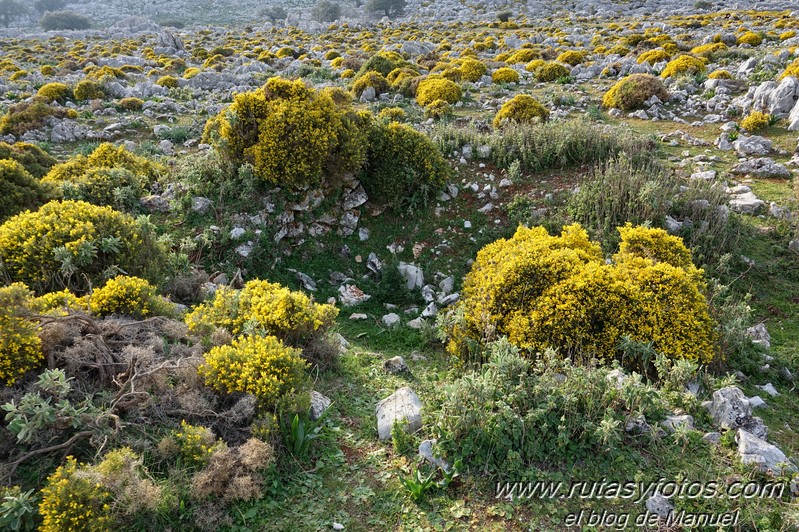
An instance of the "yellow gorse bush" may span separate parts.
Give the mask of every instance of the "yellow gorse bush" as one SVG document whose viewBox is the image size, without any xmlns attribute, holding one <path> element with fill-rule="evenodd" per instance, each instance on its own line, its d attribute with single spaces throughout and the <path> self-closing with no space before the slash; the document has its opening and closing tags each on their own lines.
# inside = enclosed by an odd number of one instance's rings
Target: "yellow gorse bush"
<svg viewBox="0 0 799 532">
<path fill-rule="evenodd" d="M 81 291 L 88 288 L 88 282 L 96 283 L 109 269 L 120 268 L 129 273 L 156 275 L 163 258 L 163 250 L 150 233 L 142 231 L 139 223 L 131 217 L 107 207 L 96 206 L 82 201 L 50 201 L 37 211 L 18 214 L 0 225 L 0 267 L 9 279 L 25 283 L 40 293 L 69 286 Z"/>
<path fill-rule="evenodd" d="M 416 94 L 416 100 L 419 105 L 424 107 L 437 100 L 443 100 L 451 104 L 456 103 L 462 97 L 462 91 L 458 84 L 448 79 L 428 77 L 420 82 Z"/>
<path fill-rule="evenodd" d="M 546 122 L 549 116 L 549 112 L 543 105 L 530 95 L 526 94 L 518 94 L 503 104 L 493 120 L 493 125 L 496 129 L 501 126 L 503 122 L 507 120 L 524 123 L 535 122 Z"/>
<path fill-rule="evenodd" d="M 110 503 L 112 499 L 111 493 L 100 485 L 92 483 L 89 479 L 81 475 L 81 469 L 74 458 L 68 456 L 66 464 L 61 466 L 47 479 L 47 483 L 41 492 L 42 499 L 39 505 L 39 513 L 43 519 L 40 532 L 62 532 L 66 530 L 76 530 L 106 532 L 113 526 Z"/>
<path fill-rule="evenodd" d="M 166 171 L 164 166 L 127 151 L 123 146 L 117 147 L 109 143 L 104 143 L 98 146 L 89 156 L 78 155 L 63 163 L 53 166 L 47 175 L 43 178 L 43 182 L 48 183 L 59 184 L 68 181 L 80 180 L 83 175 L 93 170 L 102 169 L 124 169 L 138 177 L 141 186 L 150 182 Z"/>
<path fill-rule="evenodd" d="M 315 335 L 325 332 L 332 324 L 339 311 L 334 305 L 314 303 L 305 293 L 290 290 L 278 284 L 260 280 L 252 280 L 247 283 L 241 291 L 224 288 L 218 289 L 212 301 L 200 305 L 184 318 L 191 331 L 206 336 L 217 327 L 225 329 L 235 335 L 242 333 L 247 325 L 261 329 L 267 334 L 276 336 L 291 345 L 300 346 L 304 345 Z"/>
<path fill-rule="evenodd" d="M 262 406 L 267 408 L 274 406 L 277 400 L 293 390 L 300 390 L 306 385 L 308 377 L 305 371 L 308 363 L 300 357 L 302 351 L 287 346 L 273 336 L 243 336 L 233 340 L 232 344 L 213 348 L 205 355 L 205 363 L 199 367 L 199 373 L 208 386 L 225 393 L 241 392 L 253 394 Z"/>
<path fill-rule="evenodd" d="M 9 286 L 0 287 L 0 380 L 7 385 L 11 385 L 28 371 L 39 366 L 43 360 L 42 343 L 38 335 L 38 328 L 36 324 L 25 316 L 28 304 L 34 295 L 23 283 L 14 283 Z"/>
<path fill-rule="evenodd" d="M 367 117 L 354 111 L 346 102 L 335 103 L 328 92 L 312 90 L 300 80 L 292 81 L 272 77 L 263 87 L 251 92 L 237 94 L 229 108 L 207 122 L 203 139 L 214 144 L 227 159 L 236 163 L 251 162 L 257 174 L 271 184 L 292 187 L 321 184 L 322 179 L 356 171 L 365 162 Z"/>
<path fill-rule="evenodd" d="M 519 228 L 513 238 L 498 240 L 482 249 L 464 283 L 463 296 L 448 327 L 450 339 L 448 351 L 464 357 L 478 350 L 483 343 L 501 335 L 507 336 L 512 343 L 532 353 L 553 347 L 565 355 L 610 360 L 615 357 L 622 336 L 643 343 L 651 342 L 656 351 L 670 358 L 685 359 L 707 363 L 714 357 L 716 336 L 705 295 L 704 273 L 692 264 L 690 253 L 681 240 L 659 229 L 627 226 L 620 228 L 621 245 L 611 264 L 604 261 L 598 244 L 591 242 L 583 229 L 577 224 L 565 227 L 561 236 L 550 236 L 544 228 Z"/>
<path fill-rule="evenodd" d="M 147 281 L 138 277 L 124 276 L 118 276 L 108 281 L 102 288 L 94 290 L 91 294 L 86 296 L 87 304 L 92 313 L 101 316 L 105 316 L 113 314 L 120 314 L 140 318 L 155 315 L 163 315 L 167 316 L 174 315 L 176 311 L 173 304 L 158 294 L 156 288 Z"/>
</svg>

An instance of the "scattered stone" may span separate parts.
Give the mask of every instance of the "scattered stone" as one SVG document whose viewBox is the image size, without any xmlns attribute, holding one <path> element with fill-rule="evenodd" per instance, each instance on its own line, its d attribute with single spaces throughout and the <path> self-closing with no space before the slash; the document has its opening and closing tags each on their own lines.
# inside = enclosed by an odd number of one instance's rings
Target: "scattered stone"
<svg viewBox="0 0 799 532">
<path fill-rule="evenodd" d="M 737 386 L 729 386 L 714 392 L 712 402 L 709 408 L 710 413 L 715 423 L 722 428 L 730 430 L 736 429 L 745 426 L 752 416 L 751 406 L 742 391 Z"/>
<path fill-rule="evenodd" d="M 383 365 L 385 371 L 391 374 L 396 374 L 402 372 L 408 371 L 409 369 L 404 360 L 401 356 L 396 356 L 392 358 L 385 361 Z"/>
<path fill-rule="evenodd" d="M 329 398 L 314 390 L 311 393 L 311 402 L 309 416 L 312 421 L 318 420 L 330 406 L 332 402 Z"/>
<path fill-rule="evenodd" d="M 352 320 L 364 320 L 369 319 L 367 315 L 363 313 L 354 313 L 350 315 L 349 319 Z"/>
<path fill-rule="evenodd" d="M 649 512 L 663 518 L 667 518 L 674 510 L 674 506 L 668 498 L 659 493 L 650 496 L 646 502 L 646 507 Z"/>
<path fill-rule="evenodd" d="M 433 451 L 433 447 L 438 440 L 433 439 L 428 439 L 420 443 L 418 450 L 418 454 L 429 463 L 438 467 L 448 472 L 450 469 L 450 465 L 442 459 L 435 457 Z"/>
<path fill-rule="evenodd" d="M 409 327 L 413 329 L 418 330 L 422 328 L 426 322 L 425 321 L 422 317 L 418 317 L 412 320 L 411 320 L 407 323 L 408 327 Z"/>
<path fill-rule="evenodd" d="M 759 396 L 753 396 L 748 399 L 750 405 L 753 409 L 755 408 L 759 408 L 767 406 L 764 400 Z"/>
<path fill-rule="evenodd" d="M 673 415 L 667 416 L 665 420 L 660 423 L 663 428 L 670 434 L 673 434 L 681 428 L 690 429 L 694 429 L 694 420 L 692 416 L 685 414 L 687 415 Z"/>
<path fill-rule="evenodd" d="M 414 432 L 420 429 L 422 425 L 422 404 L 417 395 L 408 387 L 403 387 L 398 390 L 386 398 L 377 403 L 376 412 L 378 434 L 379 440 L 387 440 L 391 438 L 391 432 L 395 422 L 406 420 L 408 432 Z"/>
<path fill-rule="evenodd" d="M 742 463 L 747 464 L 753 464 L 757 465 L 760 471 L 765 473 L 769 472 L 776 475 L 782 474 L 784 470 L 791 471 L 796 471 L 797 467 L 789 462 L 785 454 L 777 447 L 750 433 L 743 429 L 739 429 L 736 434 L 736 441 L 738 444 L 738 450 Z"/>
<path fill-rule="evenodd" d="M 735 175 L 749 175 L 753 177 L 766 178 L 775 178 L 788 179 L 792 178 L 792 172 L 782 164 L 776 163 L 773 159 L 766 157 L 749 159 L 737 164 L 730 169 L 730 172 Z"/>
<path fill-rule="evenodd" d="M 770 345 L 771 337 L 763 322 L 747 329 L 746 333 L 754 344 L 761 346 L 769 350 L 771 343 Z"/>
<path fill-rule="evenodd" d="M 755 387 L 762 390 L 768 394 L 773 397 L 779 396 L 780 394 L 779 393 L 773 385 L 772 383 L 768 383 L 764 385 L 755 385 Z"/>
<path fill-rule="evenodd" d="M 424 285 L 424 279 L 422 270 L 413 264 L 409 264 L 404 262 L 399 262 L 398 269 L 403 278 L 406 282 L 406 287 L 408 290 L 421 289 Z"/>
<path fill-rule="evenodd" d="M 211 206 L 213 202 L 209 199 L 204 197 L 192 197 L 192 211 L 201 214 L 205 214 Z"/>
<path fill-rule="evenodd" d="M 381 320 L 385 326 L 391 328 L 398 325 L 401 320 L 400 316 L 395 313 L 390 313 L 383 316 Z"/>
<path fill-rule="evenodd" d="M 371 298 L 371 296 L 366 294 L 355 285 L 343 284 L 339 289 L 339 301 L 345 306 L 355 306 Z"/>
<path fill-rule="evenodd" d="M 707 442 L 713 444 L 719 444 L 721 439 L 721 434 L 718 432 L 709 432 L 705 434 L 704 435 L 702 439 Z"/>
</svg>

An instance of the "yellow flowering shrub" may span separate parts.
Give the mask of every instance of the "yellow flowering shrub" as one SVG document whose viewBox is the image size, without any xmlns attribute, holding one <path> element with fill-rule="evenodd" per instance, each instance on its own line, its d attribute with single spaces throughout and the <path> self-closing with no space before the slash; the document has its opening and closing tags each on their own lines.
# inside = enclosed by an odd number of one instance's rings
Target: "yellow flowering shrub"
<svg viewBox="0 0 799 532">
<path fill-rule="evenodd" d="M 119 100 L 117 104 L 121 109 L 132 111 L 137 111 L 142 109 L 144 102 L 142 99 L 133 97 L 127 97 Z"/>
<path fill-rule="evenodd" d="M 728 70 L 720 69 L 714 71 L 708 75 L 708 79 L 733 79 L 733 77 Z"/>
<path fill-rule="evenodd" d="M 152 278 L 157 277 L 164 260 L 163 250 L 151 232 L 142 230 L 142 226 L 131 217 L 107 207 L 96 206 L 82 201 L 51 201 L 35 212 L 26 212 L 12 217 L 0 226 L 0 269 L 9 279 L 26 283 L 39 293 L 68 286 L 78 290 L 86 290 L 89 282 L 96 284 L 110 271 L 119 268 L 131 274 Z"/>
<path fill-rule="evenodd" d="M 427 105 L 424 109 L 424 113 L 425 117 L 438 120 L 452 116 L 453 112 L 452 107 L 447 101 L 439 99 L 440 100 L 435 100 Z"/>
<path fill-rule="evenodd" d="M 190 67 L 184 71 L 182 75 L 183 79 L 190 79 L 194 77 L 202 71 L 199 68 L 195 67 Z"/>
<path fill-rule="evenodd" d="M 39 513 L 43 519 L 40 532 L 62 532 L 66 530 L 74 530 L 106 532 L 113 527 L 110 504 L 112 500 L 110 492 L 81 474 L 84 466 L 79 467 L 75 459 L 68 456 L 66 464 L 61 466 L 47 479 L 47 483 L 41 491 L 41 501 L 39 505 Z"/>
<path fill-rule="evenodd" d="M 785 78 L 791 76 L 799 78 L 799 59 L 796 59 L 786 67 L 779 77 L 780 80 Z"/>
<path fill-rule="evenodd" d="M 184 318 L 190 330 L 203 336 L 209 336 L 215 327 L 223 328 L 235 335 L 242 333 L 247 326 L 260 329 L 267 334 L 275 336 L 291 345 L 303 346 L 315 335 L 323 333 L 331 326 L 339 311 L 334 305 L 314 303 L 307 295 L 299 291 L 292 291 L 276 283 L 260 280 L 253 280 L 246 283 L 241 291 L 220 287 L 211 301 L 200 305 Z"/>
<path fill-rule="evenodd" d="M 706 67 L 703 59 L 687 55 L 680 55 L 668 63 L 665 69 L 661 73 L 661 77 L 666 78 L 681 75 L 690 75 L 703 73 Z"/>
<path fill-rule="evenodd" d="M 167 88 L 176 88 L 180 85 L 178 79 L 172 76 L 162 76 L 156 81 L 156 85 L 158 85 Z"/>
<path fill-rule="evenodd" d="M 514 344 L 534 354 L 552 346 L 567 356 L 610 360 L 617 357 L 617 347 L 622 336 L 643 343 L 652 342 L 654 350 L 670 358 L 709 362 L 715 354 L 716 336 L 705 295 L 704 272 L 693 266 L 689 252 L 681 240 L 659 229 L 627 226 L 619 228 L 622 243 L 611 264 L 604 261 L 598 244 L 591 242 L 583 229 L 577 224 L 565 228 L 560 236 L 550 236 L 544 228 L 519 228 L 513 238 L 498 240 L 482 249 L 464 282 L 463 297 L 453 313 L 457 318 L 448 322 L 449 352 L 468 357 L 488 341 L 504 334 Z"/>
<path fill-rule="evenodd" d="M 536 71 L 545 65 L 546 65 L 547 61 L 540 59 L 536 59 L 525 65 L 525 70 L 535 74 Z"/>
<path fill-rule="evenodd" d="M 452 174 L 451 169 L 434 143 L 424 134 L 404 124 L 392 122 L 388 124 L 375 123 L 371 130 L 367 165 L 360 179 L 370 199 L 397 209 L 404 207 L 412 199 L 424 203 L 434 196 L 446 183 Z"/>
<path fill-rule="evenodd" d="M 0 287 L 0 345 L 0 380 L 7 385 L 11 385 L 28 371 L 37 367 L 41 364 L 44 358 L 42 351 L 42 343 L 37 334 L 38 330 L 36 324 L 25 317 L 26 308 L 33 296 L 32 292 L 22 283 L 14 283 L 9 286 Z"/>
<path fill-rule="evenodd" d="M 662 49 L 654 49 L 643 52 L 638 56 L 637 61 L 640 64 L 647 62 L 653 65 L 659 63 L 663 61 L 667 61 L 671 58 L 671 54 L 666 51 Z"/>
<path fill-rule="evenodd" d="M 389 87 L 389 83 L 383 75 L 378 72 L 371 71 L 363 74 L 358 77 L 353 84 L 352 91 L 359 98 L 368 87 L 374 88 L 376 96 L 388 91 Z"/>
<path fill-rule="evenodd" d="M 291 81 L 280 78 L 272 78 L 262 87 L 254 91 L 235 95 L 232 105 L 207 123 L 203 137 L 204 141 L 214 143 L 225 158 L 235 163 L 251 162 L 258 176 L 272 184 L 293 187 L 320 184 L 324 178 L 331 178 L 356 171 L 364 164 L 366 148 L 367 117 L 354 111 L 347 101 L 336 103 L 326 91 L 316 91 L 306 86 L 301 80 Z"/>
<path fill-rule="evenodd" d="M 553 61 L 548 61 L 546 64 L 536 70 L 535 75 L 537 80 L 541 82 L 549 82 L 558 80 L 569 76 L 570 72 L 569 68 L 560 63 Z"/>
<path fill-rule="evenodd" d="M 88 307 L 92 313 L 101 316 L 107 316 L 113 314 L 120 314 L 140 318 L 156 315 L 170 316 L 176 314 L 175 306 L 170 302 L 157 294 L 157 289 L 147 281 L 140 278 L 120 275 L 108 281 L 102 288 L 96 289 L 90 294 L 86 296 Z"/>
<path fill-rule="evenodd" d="M 633 74 L 622 79 L 615 84 L 603 97 L 603 106 L 607 108 L 618 108 L 624 110 L 631 110 L 643 107 L 645 102 L 653 96 L 657 96 L 662 101 L 666 101 L 670 98 L 669 94 L 661 80 L 654 76 L 646 74 Z"/>
<path fill-rule="evenodd" d="M 762 131 L 768 128 L 771 120 L 771 115 L 769 114 L 758 111 L 753 111 L 741 120 L 740 125 L 743 129 L 751 133 Z"/>
<path fill-rule="evenodd" d="M 487 71 L 487 66 L 482 62 L 476 59 L 468 58 L 462 61 L 459 67 L 461 74 L 461 78 L 463 81 L 474 82 L 479 81 L 483 75 L 485 75 Z"/>
<path fill-rule="evenodd" d="M 28 209 L 34 209 L 45 200 L 45 191 L 38 181 L 18 162 L 8 159 L 0 159 L 0 222 L 21 211 Z"/>
<path fill-rule="evenodd" d="M 64 289 L 56 292 L 51 292 L 38 297 L 33 298 L 30 302 L 29 307 L 32 311 L 41 314 L 49 314 L 66 315 L 68 309 L 82 310 L 86 310 L 86 302 L 84 298 L 79 298 L 68 289 Z"/>
<path fill-rule="evenodd" d="M 493 127 L 498 128 L 502 125 L 504 121 L 527 122 L 546 122 L 549 116 L 549 111 L 543 105 L 530 95 L 526 94 L 519 94 L 505 102 L 497 113 L 493 121 Z"/>
<path fill-rule="evenodd" d="M 73 92 L 74 98 L 78 101 L 84 101 L 98 99 L 102 99 L 105 95 L 100 84 L 94 80 L 88 79 L 84 79 L 76 84 Z"/>
<path fill-rule="evenodd" d="M 148 184 L 167 170 L 164 166 L 132 153 L 122 146 L 117 147 L 110 143 L 102 143 L 88 156 L 78 155 L 63 163 L 53 166 L 43 179 L 44 183 L 61 184 L 68 181 L 79 182 L 84 175 L 96 169 L 123 169 L 133 174 L 142 186 Z M 114 180 L 95 174 L 84 180 L 84 185 L 98 195 L 102 195 L 102 188 L 111 185 Z M 123 182 L 127 180 L 124 178 L 117 178 Z M 128 182 L 121 186 L 128 186 Z"/>
<path fill-rule="evenodd" d="M 518 82 L 520 78 L 518 72 L 511 68 L 503 67 L 496 70 L 492 73 L 492 79 L 493 83 L 514 83 Z"/>
<path fill-rule="evenodd" d="M 453 104 L 460 100 L 462 93 L 460 86 L 456 83 L 448 79 L 429 77 L 419 83 L 416 93 L 416 100 L 419 105 L 424 107 L 437 100 L 443 100 L 451 104 Z"/>
<path fill-rule="evenodd" d="M 20 163 L 34 178 L 42 178 L 57 161 L 38 146 L 34 144 L 23 142 L 19 142 L 12 144 L 0 142 L 0 159 L 10 159 Z"/>
<path fill-rule="evenodd" d="M 540 58 L 540 53 L 532 49 L 524 48 L 511 54 L 505 61 L 507 64 L 528 63 L 533 60 Z"/>
<path fill-rule="evenodd" d="M 39 99 L 47 103 L 51 103 L 56 102 L 64 104 L 67 99 L 71 98 L 72 94 L 71 89 L 66 84 L 58 82 L 53 82 L 44 85 L 38 89 L 36 96 Z"/>
<path fill-rule="evenodd" d="M 763 37 L 757 33 L 751 31 L 747 31 L 738 37 L 737 42 L 739 44 L 746 44 L 752 46 L 759 46 L 763 41 Z"/>
<path fill-rule="evenodd" d="M 182 459 L 184 464 L 191 466 L 200 466 L 206 464 L 210 459 L 215 450 L 224 444 L 216 439 L 211 429 L 203 426 L 191 425 L 182 419 L 180 429 L 172 431 L 170 438 L 176 445 L 176 450 Z"/>
<path fill-rule="evenodd" d="M 301 390 L 306 387 L 308 380 L 306 371 L 307 363 L 300 357 L 301 351 L 287 346 L 273 336 L 260 337 L 247 335 L 234 339 L 231 344 L 213 348 L 205 356 L 205 363 L 199 367 L 198 372 L 207 385 L 222 393 L 232 393 L 237 392 L 253 394 L 264 408 L 272 407 L 278 400 L 289 392 Z"/>
<path fill-rule="evenodd" d="M 585 61 L 586 57 L 586 53 L 582 51 L 570 50 L 562 53 L 556 58 L 556 61 L 570 65 L 575 66 Z"/>
<path fill-rule="evenodd" d="M 716 54 L 725 51 L 729 48 L 723 43 L 709 43 L 707 44 L 701 45 L 694 47 L 691 51 L 692 54 L 710 59 Z"/>
<path fill-rule="evenodd" d="M 378 119 L 385 120 L 401 122 L 407 120 L 407 114 L 403 108 L 399 107 L 388 107 L 381 109 L 378 115 Z"/>
</svg>

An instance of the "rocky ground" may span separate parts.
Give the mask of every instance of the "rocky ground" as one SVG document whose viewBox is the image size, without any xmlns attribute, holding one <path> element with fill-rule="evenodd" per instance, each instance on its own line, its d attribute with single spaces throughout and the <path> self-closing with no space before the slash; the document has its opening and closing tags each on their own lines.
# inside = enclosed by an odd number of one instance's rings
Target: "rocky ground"
<svg viewBox="0 0 799 532">
<path fill-rule="evenodd" d="M 290 5 L 287 21 L 275 26 L 256 17 L 261 2 L 205 3 L 123 1 L 71 3 L 67 7 L 91 17 L 99 28 L 80 32 L 40 32 L 25 21 L 0 33 L 0 110 L 29 100 L 43 84 L 57 81 L 74 87 L 99 67 L 113 67 L 120 74 L 102 77 L 102 97 L 53 104 L 71 115 L 45 117 L 42 124 L 19 134 L 0 135 L 0 142 L 35 142 L 60 159 L 89 151 L 105 140 L 163 162 L 171 171 L 140 199 L 140 207 L 208 277 L 205 294 L 255 278 L 269 278 L 339 305 L 340 369 L 318 377 L 312 404 L 315 418 L 332 405 L 334 413 L 310 467 L 300 466 L 274 480 L 258 501 L 237 506 L 225 522 L 232 529 L 345 529 L 561 529 L 564 507 L 552 501 L 497 501 L 488 484 L 473 477 L 419 505 L 407 499 L 396 477 L 410 472 L 416 456 L 448 471 L 450 465 L 433 456 L 432 428 L 445 394 L 444 385 L 463 375 L 432 337 L 434 318 L 459 300 L 461 283 L 480 247 L 510 234 L 518 221 L 553 221 L 592 171 L 586 167 L 522 171 L 498 164 L 486 135 L 500 106 L 518 93 L 532 94 L 548 108 L 554 129 L 574 119 L 618 137 L 629 131 L 654 140 L 658 157 L 685 191 L 694 180 L 714 184 L 724 192 L 718 210 L 739 220 L 754 234 L 730 254 L 735 265 L 705 264 L 738 294 L 752 294 L 753 317 L 748 334 L 764 350 L 749 373 L 730 367 L 731 382 L 716 389 L 687 389 L 694 401 L 704 402 L 701 416 L 676 408 L 660 421 L 630 420 L 624 433 L 655 438 L 657 446 L 617 458 L 621 475 L 689 475 L 694 469 L 722 479 L 758 478 L 769 470 L 790 483 L 799 451 L 799 422 L 794 375 L 799 359 L 799 313 L 794 179 L 799 169 L 799 82 L 795 75 L 781 76 L 799 57 L 799 15 L 792 2 L 607 2 L 409 2 L 403 19 L 371 20 L 360 8 L 344 9 L 345 17 L 331 26 L 309 20 L 309 4 Z M 377 113 L 386 108 L 402 108 L 410 125 L 436 139 L 456 174 L 430 206 L 407 215 L 387 214 L 352 175 L 341 190 L 311 189 L 290 197 L 279 188 L 227 205 L 214 184 L 173 179 L 185 162 L 214 150 L 201 139 L 205 123 L 228 105 L 235 94 L 255 90 L 272 76 L 299 77 L 316 88 L 335 86 L 350 92 L 349 68 L 355 70 L 377 51 L 397 51 L 424 76 L 456 61 L 467 48 L 489 68 L 479 80 L 459 82 L 465 94 L 439 122 L 400 90 L 366 91 L 355 99 L 357 106 Z M 602 96 L 614 83 L 631 74 L 661 75 L 668 61 L 638 62 L 639 54 L 668 42 L 683 54 L 711 43 L 725 43 L 724 51 L 709 55 L 703 72 L 663 79 L 670 99 L 650 98 L 640 110 L 603 109 Z M 721 504 L 725 510 L 743 509 L 745 530 L 791 530 L 799 523 L 795 493 L 780 500 Z M 528 48 L 551 60 L 567 49 L 587 52 L 584 60 L 568 68 L 568 76 L 544 83 L 507 55 Z M 391 427 L 401 417 L 418 436 L 411 454 L 391 451 Z M 407 290 L 401 295 L 380 293 L 378 278 L 390 269 L 398 271 Z M 675 235 L 700 224 L 685 213 L 669 213 L 664 227 Z M 771 122 L 757 133 L 741 128 L 741 119 L 754 111 L 770 114 Z M 450 128 L 475 130 L 472 140 L 452 145 L 442 141 Z M 505 66 L 518 72 L 519 82 L 495 84 L 490 74 Z M 663 516 L 675 505 L 652 496 L 643 507 Z M 748 30 L 764 37 L 756 46 L 739 40 Z M 141 108 L 127 109 L 119 103 L 126 98 L 142 99 Z M 510 9 L 512 25 L 496 23 L 496 14 Z M 589 459 L 576 470 L 600 478 Z M 621 384 L 631 377 L 617 370 L 607 375 Z M 521 220 L 513 206 L 524 200 L 527 207 Z M 710 208 L 713 198 L 698 198 L 699 209 Z M 176 20 L 187 24 L 182 30 L 165 24 Z M 160 82 L 164 75 L 175 78 L 171 87 Z M 580 509 L 580 501 L 569 501 L 568 511 Z M 552 469 L 550 478 L 563 479 L 563 472 Z M 723 69 L 729 77 L 707 76 Z"/>
</svg>

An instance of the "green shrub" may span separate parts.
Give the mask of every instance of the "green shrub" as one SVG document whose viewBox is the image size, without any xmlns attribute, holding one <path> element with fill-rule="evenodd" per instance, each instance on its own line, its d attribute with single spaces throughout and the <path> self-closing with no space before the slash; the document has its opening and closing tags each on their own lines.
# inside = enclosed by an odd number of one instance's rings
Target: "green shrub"
<svg viewBox="0 0 799 532">
<path fill-rule="evenodd" d="M 458 84 L 450 80 L 439 78 L 434 78 L 428 77 L 420 82 L 416 94 L 416 100 L 419 105 L 424 107 L 437 100 L 443 100 L 451 104 L 455 104 L 462 97 L 462 92 Z"/>
<path fill-rule="evenodd" d="M 0 287 L 0 329 L 2 333 L 0 337 L 0 379 L 5 385 L 10 386 L 30 370 L 39 366 L 44 359 L 42 348 L 42 343 L 39 337 L 37 324 L 25 317 L 26 308 L 33 296 L 32 292 L 22 283 L 14 283 L 9 286 Z"/>
<path fill-rule="evenodd" d="M 358 77 L 370 71 L 375 71 L 384 76 L 388 76 L 393 70 L 409 66 L 407 62 L 400 55 L 395 52 L 379 52 L 368 59 L 358 70 Z M 358 68 L 357 65 L 351 68 Z"/>
<path fill-rule="evenodd" d="M 59 180 L 57 175 L 45 178 L 42 182 L 53 186 L 55 195 L 60 199 L 81 200 L 96 205 L 111 206 L 124 211 L 134 210 L 138 206 L 145 182 L 145 178 L 134 174 L 127 169 L 102 167 L 98 168 L 89 168 L 82 174 L 76 177 L 65 180 Z"/>
<path fill-rule="evenodd" d="M 137 111 L 142 109 L 144 103 L 141 99 L 133 97 L 127 97 L 119 100 L 118 105 L 121 109 L 126 110 L 133 111 Z"/>
<path fill-rule="evenodd" d="M 653 76 L 646 74 L 634 74 L 624 78 L 615 84 L 603 97 L 603 106 L 607 108 L 618 108 L 624 110 L 630 110 L 642 108 L 645 102 L 653 96 L 657 96 L 662 101 L 668 101 L 670 96 L 661 80 Z"/>
<path fill-rule="evenodd" d="M 555 123 L 533 124 L 508 124 L 503 128 L 486 133 L 480 132 L 473 126 L 463 127 L 446 124 L 437 127 L 433 133 L 433 139 L 443 153 L 451 153 L 460 149 L 466 144 L 477 146 L 487 145 L 490 149 L 490 160 L 499 167 L 506 169 L 517 160 L 525 171 L 534 172 L 604 162 L 624 151 L 636 163 L 650 158 L 657 145 L 651 140 L 634 135 L 627 129 L 609 128 L 583 120 L 568 120 Z"/>
<path fill-rule="evenodd" d="M 9 144 L 4 142 L 0 142 L 0 159 L 11 159 L 19 163 L 35 178 L 42 178 L 57 161 L 50 155 L 35 144 L 20 142 Z"/>
<path fill-rule="evenodd" d="M 27 102 L 23 102 L 12 105 L 4 116 L 0 117 L 0 134 L 5 135 L 13 135 L 18 137 L 29 131 L 44 127 L 46 118 L 52 117 L 63 118 L 69 115 L 68 111 L 61 108 L 57 108 L 38 100 Z"/>
<path fill-rule="evenodd" d="M 38 22 L 41 27 L 45 31 L 68 30 L 83 30 L 91 28 L 91 21 L 90 19 L 72 11 L 65 10 L 61 11 L 54 11 L 45 13 Z"/>
<path fill-rule="evenodd" d="M 0 267 L 8 279 L 25 283 L 41 293 L 54 289 L 69 287 L 79 291 L 86 290 L 90 284 L 100 284 L 101 279 L 113 276 L 120 269 L 132 275 L 140 275 L 149 279 L 159 279 L 164 261 L 164 250 L 155 240 L 152 230 L 129 216 L 105 207 L 101 207 L 80 201 L 51 201 L 36 211 L 19 214 L 9 219 L 0 226 Z"/>
<path fill-rule="evenodd" d="M 435 100 L 427 105 L 424 111 L 425 117 L 431 118 L 438 120 L 450 117 L 453 115 L 453 110 L 451 105 L 446 100 Z"/>
<path fill-rule="evenodd" d="M 312 10 L 312 18 L 319 22 L 332 22 L 341 17 L 341 6 L 337 3 L 327 0 L 320 0 L 314 7 Z"/>
<path fill-rule="evenodd" d="M 25 210 L 37 208 L 45 199 L 45 191 L 38 181 L 18 162 L 8 159 L 0 159 L 0 223 L 15 214 Z"/>
<path fill-rule="evenodd" d="M 638 225 L 643 224 L 651 224 L 656 227 L 662 227 L 672 199 L 677 191 L 677 184 L 664 169 L 655 163 L 637 165 L 623 155 L 593 169 L 593 176 L 580 184 L 579 191 L 569 199 L 568 210 L 573 219 L 587 229 L 591 235 L 600 240 L 604 249 L 608 252 L 616 248 L 619 242 L 619 234 L 616 228 L 628 222 Z"/>
<path fill-rule="evenodd" d="M 461 459 L 464 467 L 475 475 L 487 475 L 489 479 L 513 478 L 522 481 L 539 479 L 547 464 L 558 463 L 567 468 L 589 461 L 606 460 L 610 464 L 619 453 L 619 446 L 625 438 L 624 422 L 642 415 L 650 422 L 662 418 L 667 409 L 655 388 L 630 377 L 619 387 L 609 374 L 609 369 L 574 365 L 567 360 L 560 360 L 549 351 L 537 362 L 521 357 L 517 349 L 504 339 L 489 345 L 489 361 L 479 370 L 465 375 L 448 388 L 436 422 L 438 446 L 445 460 Z"/>
<path fill-rule="evenodd" d="M 595 358 L 608 361 L 619 358 L 640 372 L 639 361 L 625 360 L 618 349 L 623 337 L 639 343 L 650 343 L 654 351 L 671 359 L 710 362 L 716 353 L 714 326 L 705 297 L 704 273 L 693 266 L 689 251 L 678 237 L 669 236 L 664 230 L 630 226 L 620 227 L 621 245 L 612 263 L 606 264 L 597 244 L 591 242 L 583 229 L 577 224 L 564 228 L 560 237 L 549 236 L 544 228 L 519 228 L 513 238 L 498 240 L 482 249 L 464 282 L 462 299 L 450 315 L 454 317 L 446 327 L 450 340 L 448 351 L 471 360 L 482 358 L 482 346 L 501 335 L 531 355 L 550 347 L 575 360 L 585 361 Z"/>
<path fill-rule="evenodd" d="M 38 89 L 36 96 L 37 98 L 46 103 L 50 103 L 57 102 L 63 104 L 72 96 L 72 91 L 66 84 L 58 82 L 53 82 L 44 85 Z"/>
<path fill-rule="evenodd" d="M 527 123 L 539 121 L 546 122 L 549 116 L 549 111 L 543 105 L 530 95 L 524 94 L 519 94 L 505 102 L 497 113 L 493 121 L 493 125 L 496 129 L 501 126 L 503 122 L 508 120 L 521 123 Z"/>
<path fill-rule="evenodd" d="M 369 114 L 357 113 L 347 104 L 337 105 L 327 92 L 318 92 L 308 88 L 301 80 L 291 81 L 273 77 L 260 90 L 236 95 L 230 107 L 208 122 L 202 139 L 215 144 L 226 160 L 238 165 L 251 162 L 257 175 L 268 183 L 293 188 L 321 184 L 324 178 L 331 179 L 344 174 L 357 171 L 365 161 Z"/>
<path fill-rule="evenodd" d="M 389 205 L 396 209 L 419 203 L 424 204 L 441 189 L 450 177 L 452 171 L 434 144 L 423 134 L 406 125 L 393 122 L 387 125 L 380 123 L 374 123 L 370 137 L 367 166 L 361 178 L 362 183 L 372 201 Z"/>
<path fill-rule="evenodd" d="M 223 393 L 232 393 L 236 392 L 253 394 L 264 408 L 274 407 L 278 400 L 289 393 L 307 389 L 309 379 L 305 370 L 307 363 L 301 358 L 299 350 L 286 346 L 275 337 L 242 336 L 236 339 L 229 345 L 215 347 L 206 354 L 204 364 L 197 370 L 207 385 Z"/>
</svg>

